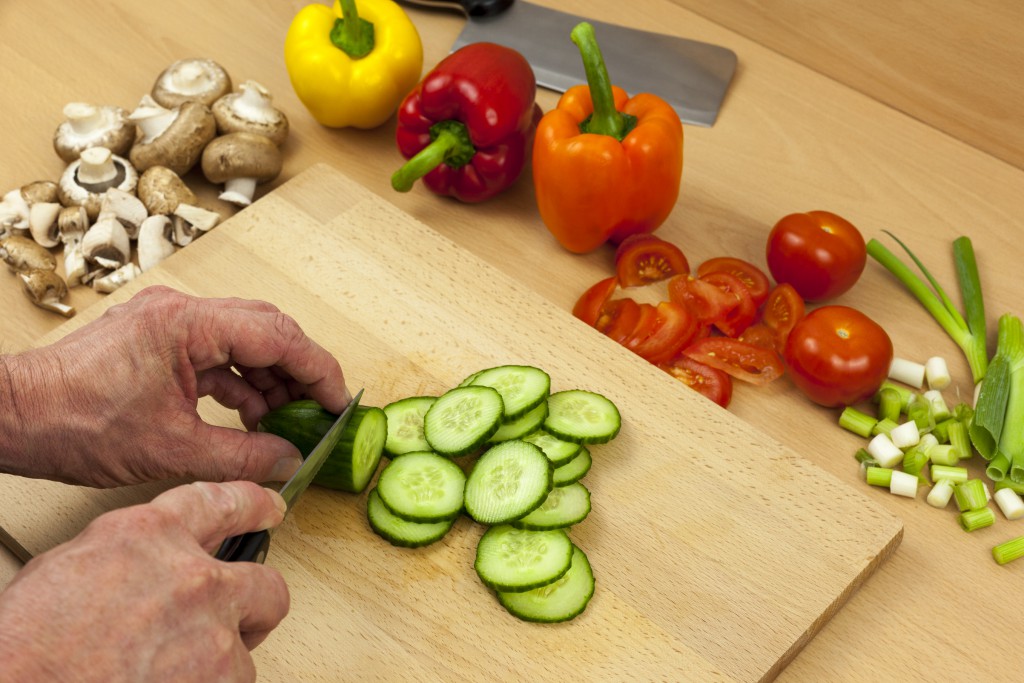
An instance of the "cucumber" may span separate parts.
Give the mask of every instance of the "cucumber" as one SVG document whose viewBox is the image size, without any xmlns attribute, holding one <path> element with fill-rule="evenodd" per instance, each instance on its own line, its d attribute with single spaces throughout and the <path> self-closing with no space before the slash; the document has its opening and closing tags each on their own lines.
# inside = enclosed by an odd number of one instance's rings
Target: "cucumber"
<svg viewBox="0 0 1024 683">
<path fill-rule="evenodd" d="M 329 488 L 360 494 L 364 490 L 378 468 L 387 432 L 387 417 L 381 408 L 357 405 L 337 444 L 312 483 Z M 265 414 L 258 424 L 258 430 L 281 436 L 297 447 L 303 457 L 307 456 L 337 419 L 337 415 L 330 413 L 313 400 L 305 399 L 291 402 Z"/>
<path fill-rule="evenodd" d="M 588 559 L 583 551 L 574 545 L 570 568 L 562 577 L 550 584 L 524 592 L 497 592 L 498 600 L 510 613 L 520 619 L 533 622 L 552 623 L 570 620 L 584 611 L 594 593 L 595 583 L 593 572 Z"/>
<path fill-rule="evenodd" d="M 418 396 L 402 399 L 386 405 L 383 409 L 387 417 L 387 437 L 384 447 L 385 453 L 392 457 L 408 452 L 431 450 L 423 434 L 423 418 L 429 408 L 438 399 L 430 396 Z"/>
<path fill-rule="evenodd" d="M 500 427 L 503 411 L 503 404 L 500 394 L 491 387 L 471 385 L 452 389 L 438 398 L 424 415 L 424 436 L 431 449 L 441 454 L 454 457 L 475 451 L 487 441 Z"/>
<path fill-rule="evenodd" d="M 374 532 L 395 546 L 412 548 L 421 547 L 438 541 L 450 530 L 458 517 L 439 522 L 425 523 L 407 521 L 393 514 L 381 500 L 376 486 L 369 493 L 367 503 L 367 514 L 369 523 Z"/>
<path fill-rule="evenodd" d="M 577 482 L 585 476 L 590 469 L 592 464 L 592 458 L 591 454 L 587 448 L 583 447 L 577 456 L 566 463 L 556 468 L 553 474 L 553 483 L 555 487 L 564 486 Z"/>
<path fill-rule="evenodd" d="M 540 506 L 525 516 L 510 523 L 516 528 L 539 531 L 563 528 L 567 528 L 582 521 L 589 514 L 591 507 L 589 490 L 579 483 L 575 483 L 564 486 L 553 488 Z"/>
<path fill-rule="evenodd" d="M 502 398 L 504 409 L 503 422 L 510 422 L 531 411 L 545 401 L 550 392 L 550 375 L 536 367 L 520 365 L 504 365 L 480 371 L 469 382 L 469 386 L 489 386 L 498 391 Z"/>
<path fill-rule="evenodd" d="M 559 467 L 572 460 L 580 453 L 583 447 L 581 444 L 563 440 L 543 430 L 538 430 L 522 438 L 522 440 L 535 445 L 541 449 L 555 468 Z"/>
<path fill-rule="evenodd" d="M 424 451 L 401 454 L 390 461 L 381 472 L 376 488 L 383 504 L 395 515 L 402 519 L 415 522 L 438 522 L 454 519 L 462 509 L 466 477 L 461 468 L 450 459 L 432 452 Z"/>
<path fill-rule="evenodd" d="M 489 587 L 501 592 L 523 592 L 553 583 L 565 574 L 571 566 L 573 545 L 564 530 L 540 531 L 530 531 L 517 529 L 509 525 L 498 525 L 490 528 L 484 533 L 478 544 L 474 567 L 483 583 Z"/>
<path fill-rule="evenodd" d="M 550 395 L 548 399 L 549 413 L 543 424 L 544 430 L 563 440 L 584 444 L 595 444 L 608 442 L 617 435 L 621 426 L 621 419 L 618 409 L 610 400 L 598 393 L 578 389 L 558 392 Z"/>
<path fill-rule="evenodd" d="M 465 509 L 468 515 L 476 521 L 485 524 L 498 524 L 510 521 L 526 515 L 543 503 L 552 487 L 553 468 L 549 460 L 537 446 L 518 440 L 512 440 L 495 445 L 485 452 L 475 463 L 466 481 L 465 494 Z"/>
<path fill-rule="evenodd" d="M 521 438 L 538 430 L 546 417 L 548 410 L 546 401 L 542 401 L 537 407 L 518 418 L 512 421 L 503 423 L 495 433 L 489 438 L 488 443 L 494 443 Z"/>
</svg>

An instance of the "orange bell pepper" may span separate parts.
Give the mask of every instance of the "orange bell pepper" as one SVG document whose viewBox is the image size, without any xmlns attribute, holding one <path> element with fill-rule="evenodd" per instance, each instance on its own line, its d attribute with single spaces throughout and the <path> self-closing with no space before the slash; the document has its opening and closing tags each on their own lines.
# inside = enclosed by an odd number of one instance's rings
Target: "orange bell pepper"
<svg viewBox="0 0 1024 683">
<path fill-rule="evenodd" d="M 678 198 L 683 165 L 683 127 L 672 106 L 653 94 L 641 93 L 630 99 L 623 89 L 611 84 L 591 25 L 584 22 L 573 28 L 572 39 L 581 48 L 588 84 L 571 87 L 561 98 L 556 107 L 541 119 L 536 134 L 532 162 L 536 197 L 542 221 L 565 248 L 576 253 L 591 252 L 609 240 L 616 243 L 632 234 L 653 232 L 668 218 Z"/>
</svg>

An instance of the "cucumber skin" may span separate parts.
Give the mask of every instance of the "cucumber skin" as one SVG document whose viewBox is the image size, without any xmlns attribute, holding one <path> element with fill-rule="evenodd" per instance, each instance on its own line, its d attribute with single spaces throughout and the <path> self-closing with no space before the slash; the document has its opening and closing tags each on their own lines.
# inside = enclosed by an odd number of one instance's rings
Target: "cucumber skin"
<svg viewBox="0 0 1024 683">
<path fill-rule="evenodd" d="M 508 525 L 491 526 L 478 543 L 476 558 L 474 562 L 474 567 L 482 583 L 489 588 L 500 593 L 522 593 L 549 585 L 564 576 L 570 569 L 575 548 L 564 529 L 556 529 L 544 531 L 533 531 L 517 529 Z M 547 580 L 516 585 L 503 584 L 487 576 L 487 572 L 481 569 L 482 559 L 481 548 L 486 542 L 483 538 L 491 535 L 503 533 L 506 529 L 511 531 L 525 534 L 552 535 L 564 538 L 568 545 L 565 569 L 554 578 Z"/>
<path fill-rule="evenodd" d="M 269 412 L 259 421 L 258 430 L 281 436 L 296 446 L 304 458 L 311 452 L 337 419 L 337 415 L 325 410 L 315 400 L 301 399 L 287 404 Z M 312 483 L 328 488 L 354 493 L 361 493 L 366 487 L 355 487 L 352 482 L 351 461 L 354 438 L 364 417 L 373 411 L 383 411 L 376 407 L 360 405 L 356 407 L 338 443 L 321 468 Z M 379 467 L 379 454 L 373 469 Z"/>
<path fill-rule="evenodd" d="M 596 587 L 596 581 L 589 559 L 582 550 L 574 545 L 573 557 L 570 567 L 566 574 L 581 570 L 585 572 L 585 581 L 588 585 L 588 589 L 579 598 L 577 603 L 571 611 L 554 614 L 544 614 L 525 605 L 521 604 L 522 599 L 527 597 L 527 593 L 513 593 L 497 591 L 497 595 L 499 602 L 510 614 L 523 621 L 538 623 L 558 623 L 568 621 L 584 612 L 594 594 Z M 579 567 L 572 566 L 581 558 L 583 564 Z"/>
<path fill-rule="evenodd" d="M 374 487 L 370 492 L 367 504 L 367 518 L 372 530 L 379 536 L 394 546 L 406 548 L 417 548 L 429 545 L 440 540 L 448 533 L 456 521 L 457 517 L 445 522 L 423 524 L 421 528 L 434 526 L 435 534 L 426 534 L 414 540 L 410 537 L 395 533 L 385 525 L 388 521 L 398 520 L 398 525 L 415 527 L 420 523 L 405 521 L 391 513 L 379 498 L 379 494 Z"/>
</svg>

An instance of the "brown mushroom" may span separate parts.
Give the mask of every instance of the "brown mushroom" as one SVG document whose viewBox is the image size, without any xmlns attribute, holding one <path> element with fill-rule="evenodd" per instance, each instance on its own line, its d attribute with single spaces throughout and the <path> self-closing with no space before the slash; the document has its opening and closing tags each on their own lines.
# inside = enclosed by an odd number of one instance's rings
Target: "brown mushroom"
<svg viewBox="0 0 1024 683">
<path fill-rule="evenodd" d="M 81 152 L 90 147 L 104 147 L 110 149 L 113 154 L 120 156 L 126 156 L 134 141 L 136 133 L 135 125 L 128 119 L 127 113 L 123 108 L 115 106 L 96 106 L 91 104 L 75 102 L 65 106 L 63 112 L 66 120 L 59 125 L 54 134 L 53 145 L 56 152 L 67 164 L 77 160 Z"/>
<path fill-rule="evenodd" d="M 137 193 L 150 215 L 171 215 L 180 203 L 195 204 L 197 200 L 196 196 L 176 173 L 164 166 L 153 166 L 141 174 L 137 189 Z"/>
<path fill-rule="evenodd" d="M 279 146 L 283 143 L 289 133 L 289 123 L 285 114 L 273 106 L 271 94 L 263 85 L 249 79 L 241 84 L 237 92 L 225 95 L 216 101 L 211 108 L 217 123 L 218 133 L 223 134 L 242 131 L 266 136 Z"/>
<path fill-rule="evenodd" d="M 95 220 L 99 213 L 103 196 L 110 188 L 116 188 L 129 193 L 134 193 L 138 179 L 137 171 L 128 160 L 111 154 L 110 150 L 100 147 L 94 147 L 83 151 L 79 159 L 68 165 L 61 177 L 59 185 L 59 195 L 60 203 L 65 206 L 85 206 L 89 220 Z"/>
<path fill-rule="evenodd" d="M 212 183 L 225 185 L 224 191 L 219 195 L 220 199 L 242 206 L 251 205 L 256 185 L 272 180 L 280 174 L 283 162 L 282 156 L 276 145 L 264 136 L 245 132 L 235 132 L 215 138 L 205 149 L 202 156 L 202 169 L 205 176 Z"/>
<path fill-rule="evenodd" d="M 199 102 L 186 102 L 176 109 L 166 109 L 146 96 L 129 117 L 138 124 L 141 133 L 129 154 L 129 159 L 140 173 L 154 166 L 165 166 L 180 176 L 184 175 L 194 166 L 208 142 L 216 136 L 216 122 L 207 106 Z"/>
<path fill-rule="evenodd" d="M 30 238 L 19 236 L 11 236 L 0 240 L 0 260 L 4 261 L 10 269 L 16 272 L 21 272 L 38 269 L 47 270 L 56 270 L 56 259 L 53 254 Z"/>
<path fill-rule="evenodd" d="M 167 108 L 176 108 L 188 101 L 196 101 L 208 106 L 224 95 L 231 92 L 232 86 L 231 80 L 225 69 L 214 60 L 202 58 L 189 58 L 176 61 L 166 68 L 157 78 L 152 89 L 151 95 L 154 101 Z"/>
<path fill-rule="evenodd" d="M 65 282 L 54 270 L 46 269 L 33 269 L 19 273 L 26 294 L 34 304 L 44 309 L 60 313 L 66 317 L 71 317 L 75 315 L 75 308 L 60 301 L 68 294 L 68 288 Z"/>
</svg>

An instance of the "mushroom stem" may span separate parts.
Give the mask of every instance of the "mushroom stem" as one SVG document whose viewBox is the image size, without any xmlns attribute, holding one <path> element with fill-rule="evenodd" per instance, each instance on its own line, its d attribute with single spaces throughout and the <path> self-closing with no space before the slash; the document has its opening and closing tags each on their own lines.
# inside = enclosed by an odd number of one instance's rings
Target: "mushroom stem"
<svg viewBox="0 0 1024 683">
<path fill-rule="evenodd" d="M 35 305 L 47 310 L 57 312 L 66 317 L 72 317 L 75 313 L 75 309 L 71 306 L 61 303 L 60 299 L 67 295 L 68 289 L 66 284 L 57 273 L 51 270 L 40 270 L 36 269 L 19 273 L 25 293 Z"/>
<path fill-rule="evenodd" d="M 78 135 L 85 136 L 103 127 L 105 122 L 101 110 L 94 105 L 78 102 L 66 104 L 62 112 L 68 121 L 73 132 Z"/>
<path fill-rule="evenodd" d="M 257 183 L 255 178 L 234 178 L 226 181 L 224 190 L 219 196 L 220 199 L 241 206 L 246 206 L 251 205 Z"/>
<path fill-rule="evenodd" d="M 109 182 L 115 179 L 117 175 L 117 169 L 113 161 L 112 154 L 109 149 L 101 147 L 93 147 L 83 151 L 80 156 L 81 162 L 77 173 L 79 182 L 84 185 L 98 185 Z"/>
<path fill-rule="evenodd" d="M 141 138 L 136 142 L 146 144 L 157 138 L 170 127 L 179 114 L 179 110 L 166 108 L 160 105 L 148 95 L 144 95 L 136 109 L 131 112 L 128 118 L 137 124 L 142 134 Z"/>
</svg>

